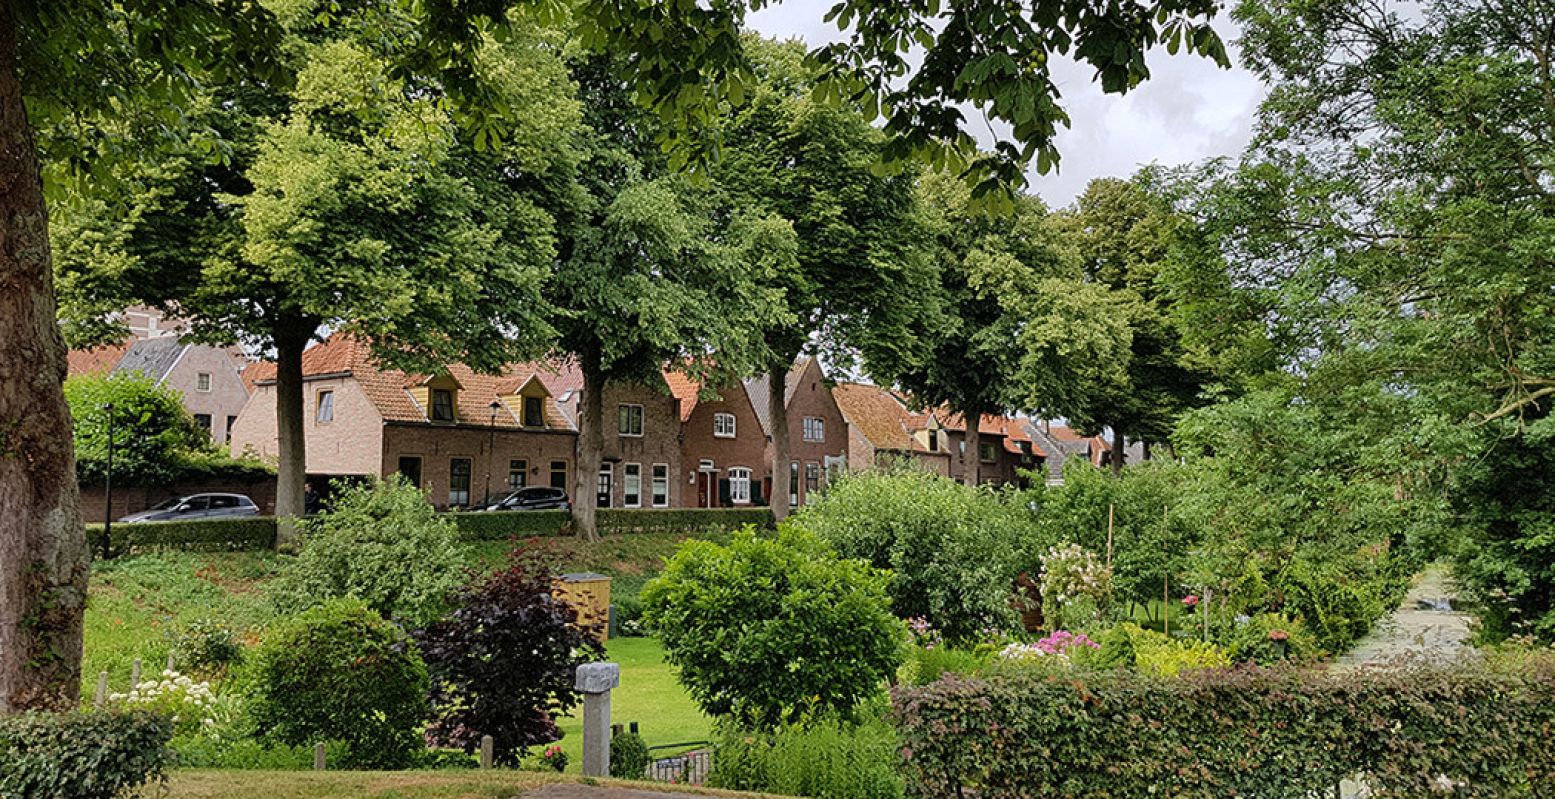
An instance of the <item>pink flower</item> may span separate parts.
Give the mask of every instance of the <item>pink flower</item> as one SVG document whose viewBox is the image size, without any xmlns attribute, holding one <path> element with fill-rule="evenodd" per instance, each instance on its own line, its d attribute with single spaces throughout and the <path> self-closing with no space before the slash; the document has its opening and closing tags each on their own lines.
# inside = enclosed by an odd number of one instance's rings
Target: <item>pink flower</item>
<svg viewBox="0 0 1555 799">
<path fill-rule="evenodd" d="M 1186 596 L 1181 600 L 1184 605 L 1188 607 L 1195 607 L 1200 601 L 1199 596 L 1190 594 Z"/>
<path fill-rule="evenodd" d="M 1268 638 L 1273 641 L 1284 641 L 1288 640 L 1289 635 L 1286 631 L 1277 629 L 1275 630 L 1271 630 L 1268 634 Z"/>
</svg>

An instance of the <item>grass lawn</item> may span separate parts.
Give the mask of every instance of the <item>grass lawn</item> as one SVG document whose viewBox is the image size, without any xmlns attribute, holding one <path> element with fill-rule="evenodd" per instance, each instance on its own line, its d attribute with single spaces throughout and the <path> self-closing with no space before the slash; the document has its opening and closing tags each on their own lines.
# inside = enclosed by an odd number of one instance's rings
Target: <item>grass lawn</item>
<svg viewBox="0 0 1555 799">
<path fill-rule="evenodd" d="M 634 721 L 639 722 L 639 731 L 649 747 L 705 740 L 710 737 L 712 720 L 700 711 L 676 680 L 673 668 L 664 662 L 662 646 L 655 638 L 616 638 L 607 643 L 610 660 L 621 665 L 621 686 L 611 693 L 612 722 L 627 725 Z M 562 719 L 559 724 L 565 735 L 561 744 L 570 757 L 569 771 L 578 771 L 581 763 L 582 729 L 580 706 L 576 717 Z M 666 750 L 663 755 L 674 754 L 674 750 Z"/>
<path fill-rule="evenodd" d="M 755 797 L 755 795 L 655 784 L 636 783 L 611 780 L 582 780 L 538 773 L 500 770 L 489 771 L 426 771 L 394 772 L 294 771 L 284 772 L 187 770 L 170 774 L 167 795 L 172 799 L 248 799 L 253 796 L 268 799 L 447 799 L 516 797 L 543 785 L 558 782 L 572 782 L 590 785 L 643 788 L 667 792 L 721 796 Z"/>
</svg>

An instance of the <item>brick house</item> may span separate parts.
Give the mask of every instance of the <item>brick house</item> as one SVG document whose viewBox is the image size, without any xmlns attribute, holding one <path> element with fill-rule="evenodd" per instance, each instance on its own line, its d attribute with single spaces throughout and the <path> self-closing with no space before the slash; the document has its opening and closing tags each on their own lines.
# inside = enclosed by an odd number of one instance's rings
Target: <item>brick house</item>
<svg viewBox="0 0 1555 799">
<path fill-rule="evenodd" d="M 604 420 L 602 464 L 596 483 L 598 507 L 636 508 L 681 506 L 686 490 L 681 478 L 681 418 L 680 403 L 662 378 L 647 384 L 630 384 L 612 381 L 606 387 L 603 399 Z M 548 388 L 574 431 L 584 381 L 582 373 L 569 362 L 542 367 L 535 374 Z"/>
<path fill-rule="evenodd" d="M 790 460 L 788 473 L 790 505 L 808 504 L 823 490 L 829 479 L 848 467 L 848 434 L 846 422 L 818 361 L 813 358 L 801 358 L 788 372 L 785 384 L 785 406 L 787 413 Z M 769 377 L 765 376 L 745 381 L 747 393 L 765 434 L 772 437 L 769 407 Z M 771 479 L 782 479 L 783 475 L 768 475 L 765 496 L 771 496 Z M 773 460 L 772 448 L 769 440 L 765 460 L 769 463 Z"/>
<path fill-rule="evenodd" d="M 373 364 L 366 342 L 338 333 L 304 352 L 304 425 L 308 479 L 316 485 L 333 478 L 360 478 L 400 473 L 427 492 L 434 506 L 467 507 L 523 486 L 546 485 L 569 489 L 577 434 L 572 420 L 562 411 L 542 375 L 545 365 L 513 364 L 497 375 L 481 375 L 458 363 L 439 375 L 413 375 Z M 274 459 L 277 453 L 275 367 L 267 362 L 247 372 L 256 390 L 235 424 L 232 449 Z"/>
<path fill-rule="evenodd" d="M 1012 485 L 1023 488 L 1031 484 L 1022 471 L 1042 471 L 1048 453 L 1030 436 L 1023 419 L 984 414 L 979 425 L 980 450 L 979 484 Z M 966 430 L 962 415 L 936 410 L 916 417 L 913 422 L 925 436 L 933 435 L 950 454 L 950 477 L 959 481 L 964 479 L 965 471 L 962 456 L 965 448 Z"/>
<path fill-rule="evenodd" d="M 764 504 L 770 495 L 768 437 L 745 385 L 738 383 L 717 391 L 708 391 L 699 383 L 677 372 L 666 370 L 663 377 L 679 403 L 681 472 L 675 475 L 684 488 L 681 505 L 685 507 L 720 507 Z"/>
<path fill-rule="evenodd" d="M 862 383 L 840 383 L 833 389 L 833 395 L 847 423 L 848 435 L 848 463 L 851 470 L 863 470 L 908 462 L 935 474 L 949 477 L 951 456 L 948 448 L 940 445 L 939 433 L 924 428 L 914 429 L 914 421 L 919 417 L 909 411 L 906 401 L 894 391 Z"/>
<path fill-rule="evenodd" d="M 230 442 L 234 425 L 249 398 L 249 391 L 240 371 L 240 362 L 230 350 L 207 345 L 183 343 L 176 336 L 164 334 L 149 338 L 134 338 L 119 344 L 71 351 L 67 358 L 70 376 L 93 374 L 142 374 L 159 385 L 177 390 L 181 395 L 185 407 L 215 443 Z"/>
</svg>

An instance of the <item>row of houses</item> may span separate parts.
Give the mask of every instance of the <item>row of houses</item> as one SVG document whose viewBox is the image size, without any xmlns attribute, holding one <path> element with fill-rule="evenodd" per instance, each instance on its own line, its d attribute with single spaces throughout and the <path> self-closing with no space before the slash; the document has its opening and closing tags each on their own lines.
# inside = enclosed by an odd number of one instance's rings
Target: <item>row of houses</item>
<svg viewBox="0 0 1555 799">
<path fill-rule="evenodd" d="M 936 410 L 914 410 L 907 396 L 864 383 L 830 381 L 817 360 L 805 357 L 791 368 L 785 383 L 786 430 L 773 431 L 766 377 L 710 388 L 668 369 L 645 385 L 612 384 L 606 389 L 603 463 L 593 484 L 600 506 L 628 508 L 724 507 L 768 504 L 775 480 L 787 480 L 791 505 L 811 503 L 844 470 L 910 462 L 938 474 L 962 480 L 966 425 L 958 415 Z M 321 488 L 332 480 L 399 474 L 420 486 L 439 507 L 470 507 L 521 488 L 546 485 L 573 493 L 583 375 L 567 363 L 514 363 L 498 374 L 480 374 L 458 363 L 436 375 L 412 374 L 376 366 L 365 341 L 337 333 L 303 353 L 305 429 L 308 480 Z M 181 348 L 176 357 L 163 352 L 153 365 L 154 377 L 178 387 L 215 440 L 229 442 L 233 452 L 275 458 L 277 451 L 275 367 L 272 363 L 252 363 L 239 375 L 226 351 L 159 337 L 131 342 L 110 370 L 123 371 L 144 366 L 134 351 Z M 1083 457 L 1100 464 L 1109 452 L 1104 440 L 1025 418 L 986 416 L 981 420 L 980 481 L 1024 486 L 1033 474 L 1056 479 L 1066 458 Z M 776 435 L 787 436 L 790 461 L 773 472 L 773 442 Z M 72 355 L 73 371 L 87 368 L 90 352 Z M 219 394 L 224 405 L 208 409 L 202 403 Z"/>
</svg>

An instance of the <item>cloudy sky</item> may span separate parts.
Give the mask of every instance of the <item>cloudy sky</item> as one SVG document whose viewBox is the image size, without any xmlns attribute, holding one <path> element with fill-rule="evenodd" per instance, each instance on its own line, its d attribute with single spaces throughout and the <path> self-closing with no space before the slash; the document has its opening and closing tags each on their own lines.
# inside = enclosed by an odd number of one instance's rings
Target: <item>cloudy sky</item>
<svg viewBox="0 0 1555 799">
<path fill-rule="evenodd" d="M 1124 96 L 1104 95 L 1091 79 L 1092 70 L 1069 62 L 1054 68 L 1063 102 L 1073 121 L 1070 129 L 1059 134 L 1058 145 L 1062 159 L 1059 170 L 1044 177 L 1031 173 L 1031 189 L 1053 206 L 1067 205 L 1093 177 L 1129 175 L 1144 163 L 1178 164 L 1240 151 L 1250 135 L 1255 109 L 1264 96 L 1264 88 L 1252 74 L 1236 66 L 1226 71 L 1197 56 L 1170 56 L 1161 48 L 1149 57 L 1152 79 Z M 796 37 L 812 45 L 834 40 L 839 33 L 821 20 L 836 0 L 788 0 L 750 16 L 748 24 L 766 35 L 782 38 Z M 1228 19 L 1216 24 L 1229 45 L 1236 31 Z M 985 125 L 978 121 L 971 131 L 986 141 L 990 137 Z M 1240 60 L 1233 47 L 1233 61 Z"/>
</svg>

